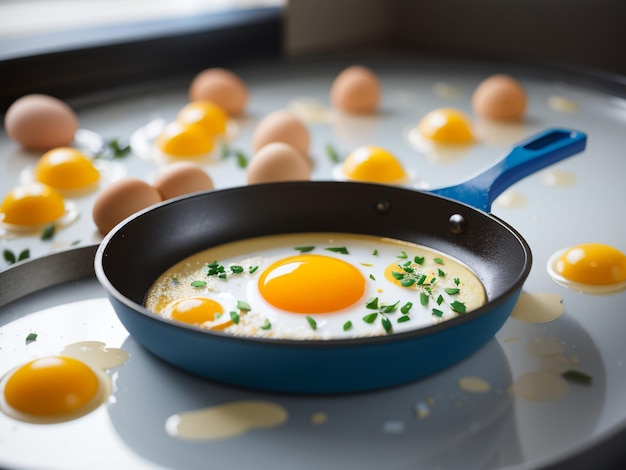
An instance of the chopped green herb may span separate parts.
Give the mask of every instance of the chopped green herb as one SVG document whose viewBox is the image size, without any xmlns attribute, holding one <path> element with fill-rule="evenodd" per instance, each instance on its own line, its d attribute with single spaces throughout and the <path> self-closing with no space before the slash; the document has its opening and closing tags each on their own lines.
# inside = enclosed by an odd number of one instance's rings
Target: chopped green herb
<svg viewBox="0 0 626 470">
<path fill-rule="evenodd" d="M 438 268 L 438 273 L 439 277 L 445 277 L 446 275 L 446 274 L 443 270 L 439 269 Z"/>
<path fill-rule="evenodd" d="M 460 289 L 458 288 L 446 288 L 444 289 L 447 294 L 452 295 L 458 294 L 460 291 Z"/>
<path fill-rule="evenodd" d="M 12 264 L 16 262 L 17 260 L 15 255 L 11 250 L 7 249 L 6 248 L 3 252 L 3 256 L 5 260 L 6 261 L 10 264 Z"/>
<path fill-rule="evenodd" d="M 381 323 L 385 331 L 388 333 L 392 330 L 392 326 L 391 322 L 388 318 L 384 317 L 383 317 L 381 321 Z"/>
<path fill-rule="evenodd" d="M 455 301 L 451 303 L 450 306 L 452 309 L 453 310 L 458 313 L 465 313 L 466 311 L 466 307 L 464 303 L 457 301 Z"/>
<path fill-rule="evenodd" d="M 400 323 L 406 322 L 410 320 L 410 317 L 407 315 L 403 315 L 397 319 L 397 322 Z"/>
<path fill-rule="evenodd" d="M 332 144 L 328 143 L 325 147 L 327 155 L 328 155 L 331 161 L 335 163 L 339 163 L 340 162 L 340 158 L 336 150 Z"/>
<path fill-rule="evenodd" d="M 36 340 L 38 336 L 36 333 L 32 333 L 32 332 L 28 334 L 25 341 L 27 342 L 25 343 L 29 343 L 35 341 L 37 341 Z"/>
<path fill-rule="evenodd" d="M 258 270 L 259 266 L 257 265 L 253 266 L 250 266 L 249 271 L 250 274 L 252 274 Z"/>
<path fill-rule="evenodd" d="M 236 265 L 232 265 L 230 268 L 232 273 L 234 274 L 238 274 L 243 273 L 244 269 L 242 266 Z"/>
<path fill-rule="evenodd" d="M 369 299 L 366 303 L 366 308 L 371 309 L 378 309 L 378 297 L 374 297 L 376 298 Z"/>
<path fill-rule="evenodd" d="M 362 318 L 366 323 L 370 323 L 370 324 L 374 322 L 378 316 L 378 315 L 377 311 L 376 313 L 373 313 L 366 315 Z"/>
<path fill-rule="evenodd" d="M 575 370 L 569 370 L 562 373 L 563 378 L 569 381 L 576 382 L 581 384 L 588 385 L 592 383 L 592 377 L 582 372 Z"/>
<path fill-rule="evenodd" d="M 343 331 L 346 331 L 352 328 L 352 322 L 348 320 L 343 325 Z"/>
<path fill-rule="evenodd" d="M 230 154 L 230 147 L 228 143 L 226 142 L 222 142 L 220 149 L 220 155 L 222 159 L 226 159 Z"/>
<path fill-rule="evenodd" d="M 264 321 L 263 325 L 260 328 L 264 330 L 268 330 L 271 329 L 271 324 L 270 320 L 266 318 Z"/>
<path fill-rule="evenodd" d="M 424 257 L 415 256 L 414 258 L 414 262 L 419 265 L 422 265 L 425 259 Z"/>
<path fill-rule="evenodd" d="M 407 302 L 406 304 L 402 306 L 400 310 L 402 312 L 400 313 L 406 314 L 409 312 L 413 305 L 412 302 Z"/>
<path fill-rule="evenodd" d="M 297 247 L 294 247 L 294 249 L 302 253 L 310 252 L 314 250 L 315 248 L 315 246 L 301 246 Z"/>
<path fill-rule="evenodd" d="M 396 311 L 399 303 L 399 301 L 397 301 L 397 302 L 391 305 L 383 306 L 381 307 L 381 311 L 384 313 L 392 313 Z"/>
<path fill-rule="evenodd" d="M 240 316 L 238 312 L 234 311 L 230 311 L 229 313 L 230 317 L 234 324 L 238 324 L 240 319 Z"/>
<path fill-rule="evenodd" d="M 459 286 L 458 285 L 460 284 L 460 280 L 459 278 L 455 278 L 454 281 L 455 285 Z"/>
<path fill-rule="evenodd" d="M 73 246 L 78 245 L 80 242 L 80 240 L 75 240 L 69 245 Z"/>
<path fill-rule="evenodd" d="M 377 256 L 378 256 L 378 251 L 376 248 L 372 253 L 372 255 Z"/>
<path fill-rule="evenodd" d="M 444 263 L 444 261 L 440 258 L 436 257 L 438 258 L 434 258 L 433 261 L 438 264 L 443 265 Z"/>
<path fill-rule="evenodd" d="M 392 275 L 396 280 L 400 280 L 404 279 L 405 275 L 404 273 L 399 272 L 395 271 L 392 271 Z"/>
<path fill-rule="evenodd" d="M 437 305 L 441 305 L 443 303 L 444 299 L 442 295 L 439 295 L 436 300 Z"/>
<path fill-rule="evenodd" d="M 412 287 L 415 283 L 416 285 L 416 280 L 413 278 L 405 278 L 400 281 L 401 286 L 406 287 Z"/>
<path fill-rule="evenodd" d="M 312 329 L 315 330 L 317 329 L 317 324 L 315 320 L 315 319 L 310 316 L 308 316 L 306 317 L 307 321 Z"/>
<path fill-rule="evenodd" d="M 422 285 L 423 285 L 427 277 L 426 274 L 424 274 L 418 279 L 417 284 L 421 286 Z"/>
<path fill-rule="evenodd" d="M 95 159 L 106 158 L 122 158 L 130 154 L 131 150 L 131 146 L 128 144 L 122 145 L 118 139 L 110 139 L 112 140 L 105 141 L 103 146 L 99 152 L 94 156 Z"/>
<path fill-rule="evenodd" d="M 434 308 L 432 310 L 432 314 L 438 317 L 442 317 L 444 312 L 438 309 Z"/>
<path fill-rule="evenodd" d="M 207 284 L 207 282 L 205 281 L 199 280 L 195 280 L 191 282 L 191 286 L 197 288 L 205 287 Z"/>
<path fill-rule="evenodd" d="M 425 305 L 424 306 L 428 304 L 429 298 L 428 294 L 424 292 L 421 292 L 420 295 L 420 301 L 421 305 Z"/>
<path fill-rule="evenodd" d="M 250 305 L 247 302 L 239 300 L 237 302 L 237 307 L 239 310 L 246 311 L 250 311 L 251 309 Z"/>
<path fill-rule="evenodd" d="M 330 247 L 328 248 L 324 248 L 328 251 L 329 251 L 342 254 L 349 254 L 349 252 L 347 248 L 345 247 Z"/>
<path fill-rule="evenodd" d="M 29 249 L 25 249 L 20 252 L 17 262 L 18 261 L 23 261 L 29 258 L 30 256 L 30 251 Z"/>
<path fill-rule="evenodd" d="M 373 274 L 369 274 L 369 278 L 374 281 L 376 280 L 374 275 Z"/>
<path fill-rule="evenodd" d="M 237 165 L 242 169 L 247 167 L 248 161 L 247 157 L 242 151 L 238 151 L 235 153 L 237 160 Z"/>
<path fill-rule="evenodd" d="M 56 229 L 56 228 L 55 224 L 51 224 L 49 225 L 43 229 L 41 236 L 41 240 L 48 240 L 52 239 L 55 233 Z"/>
<path fill-rule="evenodd" d="M 398 254 L 397 258 L 402 259 L 407 259 L 408 257 L 408 256 L 405 251 L 401 251 L 399 255 Z"/>
</svg>

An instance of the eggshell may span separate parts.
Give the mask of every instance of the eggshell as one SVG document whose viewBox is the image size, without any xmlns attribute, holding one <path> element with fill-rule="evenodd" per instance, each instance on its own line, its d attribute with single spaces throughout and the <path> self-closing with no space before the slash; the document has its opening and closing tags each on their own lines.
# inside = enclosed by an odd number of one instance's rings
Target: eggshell
<svg viewBox="0 0 626 470">
<path fill-rule="evenodd" d="M 116 181 L 102 190 L 98 195 L 94 203 L 92 211 L 92 217 L 100 233 L 105 234 L 109 232 L 112 228 L 127 217 L 162 200 L 160 195 L 156 188 L 141 180 L 129 177 Z"/>
<path fill-rule="evenodd" d="M 201 72 L 193 79 L 189 89 L 189 98 L 191 102 L 201 100 L 210 101 L 218 105 L 230 116 L 235 116 L 242 113 L 247 103 L 248 97 L 248 92 L 246 84 L 242 79 L 232 72 L 221 68 L 210 68 Z"/>
<path fill-rule="evenodd" d="M 310 141 L 310 135 L 308 130 L 304 123 L 291 111 L 282 109 L 273 112 L 264 117 L 255 128 L 252 139 L 252 146 L 255 153 L 263 147 L 272 142 L 282 142 L 291 146 L 303 156 L 307 156 L 309 151 Z"/>
<path fill-rule="evenodd" d="M 214 185 L 211 177 L 199 166 L 192 162 L 177 162 L 165 168 L 155 179 L 151 185 L 160 193 L 163 200 L 194 192 L 214 189 Z"/>
<path fill-rule="evenodd" d="M 38 150 L 49 150 L 56 147 L 68 146 L 73 140 L 79 125 L 78 119 L 74 111 L 65 103 L 51 96 L 40 94 L 30 94 L 20 98 L 11 104 L 6 113 L 4 122 L 6 131 L 9 137 L 27 149 Z"/>
<path fill-rule="evenodd" d="M 490 76 L 482 82 L 481 82 L 474 92 L 472 98 L 472 107 L 476 115 L 484 118 L 498 120 L 519 120 L 524 114 L 527 103 L 527 99 L 524 89 L 520 83 L 510 76 L 502 74 Z"/>
<path fill-rule="evenodd" d="M 377 110 L 381 93 L 381 87 L 378 79 L 372 70 L 366 67 L 358 65 L 354 65 L 345 69 L 337 76 L 332 85 L 330 95 L 333 106 L 342 111 L 355 114 L 366 114 L 375 112 Z"/>
<path fill-rule="evenodd" d="M 248 184 L 254 184 L 272 182 L 287 181 L 310 180 L 310 167 L 306 159 L 291 146 L 282 142 L 274 142 L 268 144 L 255 153 L 248 166 L 247 171 L 247 180 Z"/>
</svg>

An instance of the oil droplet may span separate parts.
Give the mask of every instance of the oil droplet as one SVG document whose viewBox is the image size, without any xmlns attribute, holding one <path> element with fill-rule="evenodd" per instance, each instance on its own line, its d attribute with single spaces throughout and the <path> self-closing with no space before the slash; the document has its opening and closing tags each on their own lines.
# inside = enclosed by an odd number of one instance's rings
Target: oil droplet
<svg viewBox="0 0 626 470">
<path fill-rule="evenodd" d="M 482 378 L 476 377 L 469 376 L 459 379 L 459 387 L 464 390 L 468 392 L 475 393 L 481 393 L 488 392 L 491 388 L 490 384 Z"/>
<path fill-rule="evenodd" d="M 545 370 L 541 370 L 526 373 L 520 376 L 508 390 L 512 395 L 524 398 L 530 401 L 540 402 L 551 401 L 559 399 L 566 395 L 569 390 L 569 386 L 566 380 L 559 375 Z"/>
<path fill-rule="evenodd" d="M 523 291 L 520 295 L 511 315 L 514 319 L 530 323 L 546 323 L 555 320 L 563 313 L 564 309 L 562 299 L 559 295 L 551 293 L 524 293 Z"/>
<path fill-rule="evenodd" d="M 498 206 L 506 208 L 520 208 L 526 206 L 527 202 L 526 197 L 522 194 L 517 192 L 511 191 L 506 191 L 496 198 L 494 202 Z"/>
<path fill-rule="evenodd" d="M 238 437 L 256 429 L 267 429 L 274 428 L 287 422 L 288 414 L 285 408 L 275 403 L 257 400 L 244 400 L 177 414 L 168 418 L 165 424 L 165 428 L 168 434 L 174 437 L 189 440 L 213 441 Z"/>
<path fill-rule="evenodd" d="M 540 179 L 541 183 L 545 186 L 552 187 L 564 187 L 573 186 L 576 182 L 576 176 L 572 173 L 565 171 L 556 171 L 548 170 L 550 171 L 545 171 L 540 174 Z"/>
<path fill-rule="evenodd" d="M 567 113 L 573 113 L 579 111 L 579 104 L 572 100 L 561 96 L 553 95 L 548 98 L 548 106 L 553 110 L 558 112 Z"/>
<path fill-rule="evenodd" d="M 311 423 L 314 425 L 318 425 L 325 424 L 328 420 L 328 416 L 326 413 L 322 412 L 318 412 L 311 415 Z"/>
</svg>

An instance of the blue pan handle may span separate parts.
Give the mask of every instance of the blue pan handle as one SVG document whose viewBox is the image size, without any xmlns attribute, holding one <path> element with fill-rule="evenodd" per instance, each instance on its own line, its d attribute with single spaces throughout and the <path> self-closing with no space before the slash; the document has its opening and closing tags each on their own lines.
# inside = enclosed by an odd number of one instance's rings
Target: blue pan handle
<svg viewBox="0 0 626 470">
<path fill-rule="evenodd" d="M 451 198 L 470 205 L 485 212 L 490 212 L 493 201 L 504 191 L 518 181 L 552 164 L 583 151 L 586 145 L 587 135 L 581 132 L 564 129 L 549 129 L 528 139 L 516 145 L 509 154 L 492 166 L 459 184 L 453 186 L 430 190 L 431 193 Z"/>
</svg>

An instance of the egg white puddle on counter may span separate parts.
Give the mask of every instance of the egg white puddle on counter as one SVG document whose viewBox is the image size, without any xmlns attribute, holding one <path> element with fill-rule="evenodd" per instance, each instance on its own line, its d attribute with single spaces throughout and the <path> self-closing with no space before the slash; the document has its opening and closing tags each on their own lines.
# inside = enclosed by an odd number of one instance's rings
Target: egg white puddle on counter
<svg viewBox="0 0 626 470">
<path fill-rule="evenodd" d="M 325 233 L 304 233 L 262 237 L 234 242 L 209 249 L 181 261 L 161 275 L 147 294 L 146 308 L 164 317 L 236 335 L 288 339 L 335 339 L 373 336 L 411 330 L 432 325 L 471 311 L 485 303 L 486 295 L 480 280 L 467 266 L 439 252 L 410 243 L 384 238 L 362 235 Z"/>
</svg>

